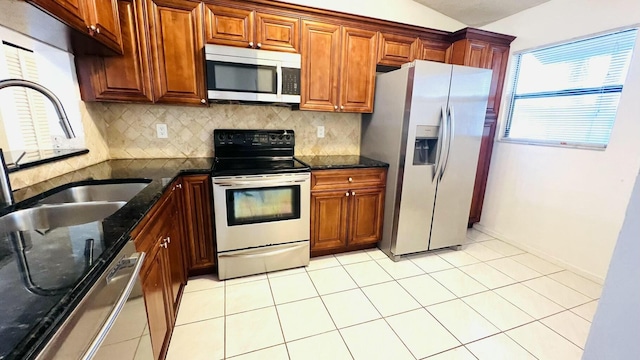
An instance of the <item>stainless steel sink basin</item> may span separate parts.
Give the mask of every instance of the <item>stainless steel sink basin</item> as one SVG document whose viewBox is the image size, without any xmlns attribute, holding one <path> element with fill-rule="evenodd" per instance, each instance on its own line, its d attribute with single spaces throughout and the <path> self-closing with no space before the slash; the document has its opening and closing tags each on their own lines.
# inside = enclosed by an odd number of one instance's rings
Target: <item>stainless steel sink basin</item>
<svg viewBox="0 0 640 360">
<path fill-rule="evenodd" d="M 117 201 L 111 202 L 97 201 L 92 202 L 51 205 L 45 205 L 16 211 L 0 217 L 0 232 L 7 232 L 37 230 L 44 230 L 77 225 L 103 220 L 114 213 L 119 209 L 126 204 L 126 201 Z"/>
<path fill-rule="evenodd" d="M 122 201 L 127 202 L 148 185 L 148 183 L 136 182 L 134 183 L 103 184 L 83 185 L 67 188 L 51 195 L 39 201 L 38 204 L 50 204 L 77 203 L 95 201 L 109 201 L 114 202 Z"/>
</svg>

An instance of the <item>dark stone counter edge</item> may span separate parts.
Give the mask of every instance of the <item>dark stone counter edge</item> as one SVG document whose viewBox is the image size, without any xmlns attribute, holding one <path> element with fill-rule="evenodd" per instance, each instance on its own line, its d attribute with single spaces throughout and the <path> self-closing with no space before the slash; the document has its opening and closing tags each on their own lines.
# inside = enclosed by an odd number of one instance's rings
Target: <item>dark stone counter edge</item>
<svg viewBox="0 0 640 360">
<path fill-rule="evenodd" d="M 305 156 L 296 157 L 297 160 L 306 165 L 309 166 L 312 171 L 317 170 L 344 169 L 374 168 L 388 168 L 389 164 L 384 162 L 360 156 L 360 158 L 366 161 L 357 164 L 339 163 L 328 165 L 316 164 L 311 161 L 307 160 Z M 326 157 L 331 157 L 330 155 Z"/>
<path fill-rule="evenodd" d="M 134 182 L 146 182 L 150 184 L 145 188 L 114 214 L 103 221 L 104 228 L 117 228 L 120 234 L 112 234 L 114 241 L 101 255 L 96 264 L 58 304 L 52 309 L 44 320 L 35 327 L 32 331 L 4 360 L 21 359 L 35 359 L 39 353 L 43 349 L 59 328 L 115 258 L 130 238 L 130 233 L 149 212 L 162 196 L 167 187 L 180 176 L 210 174 L 210 169 L 182 169 L 175 172 L 168 182 L 145 178 L 129 178 L 98 180 L 86 180 L 68 183 L 57 187 L 20 202 L 12 206 L 0 210 L 0 216 L 12 211 L 30 207 L 51 194 L 70 187 L 91 184 L 100 184 Z"/>
</svg>

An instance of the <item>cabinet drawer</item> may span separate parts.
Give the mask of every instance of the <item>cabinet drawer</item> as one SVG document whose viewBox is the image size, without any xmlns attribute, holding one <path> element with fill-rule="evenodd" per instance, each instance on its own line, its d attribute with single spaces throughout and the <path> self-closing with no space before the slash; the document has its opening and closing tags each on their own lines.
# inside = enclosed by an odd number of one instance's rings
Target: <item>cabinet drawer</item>
<svg viewBox="0 0 640 360">
<path fill-rule="evenodd" d="M 367 168 L 365 169 L 351 169 L 329 170 L 322 170 L 312 171 L 311 191 L 327 190 L 350 189 L 354 189 L 372 187 L 382 187 L 386 185 L 386 168 Z"/>
</svg>

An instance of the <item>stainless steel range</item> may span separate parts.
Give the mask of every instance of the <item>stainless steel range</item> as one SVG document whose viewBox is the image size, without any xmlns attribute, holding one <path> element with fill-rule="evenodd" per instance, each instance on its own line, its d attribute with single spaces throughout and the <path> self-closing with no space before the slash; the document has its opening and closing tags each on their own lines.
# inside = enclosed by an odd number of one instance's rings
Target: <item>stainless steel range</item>
<svg viewBox="0 0 640 360">
<path fill-rule="evenodd" d="M 309 265 L 310 248 L 310 168 L 294 158 L 295 137 L 293 130 L 214 130 L 214 148 L 216 157 L 212 171 L 213 183 L 218 273 L 220 279 L 225 279 Z"/>
</svg>

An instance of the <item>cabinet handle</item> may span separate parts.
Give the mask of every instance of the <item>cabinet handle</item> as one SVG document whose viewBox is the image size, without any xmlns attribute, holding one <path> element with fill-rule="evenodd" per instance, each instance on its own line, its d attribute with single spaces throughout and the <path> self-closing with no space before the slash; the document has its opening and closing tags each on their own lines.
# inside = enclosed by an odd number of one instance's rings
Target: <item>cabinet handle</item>
<svg viewBox="0 0 640 360">
<path fill-rule="evenodd" d="M 334 109 L 337 110 L 338 108 L 338 106 L 336 105 L 334 105 Z"/>
<path fill-rule="evenodd" d="M 165 240 L 169 245 L 171 241 L 170 236 L 169 235 Z"/>
<path fill-rule="evenodd" d="M 349 192 L 346 192 L 346 195 L 347 197 L 351 195 L 350 194 Z"/>
<path fill-rule="evenodd" d="M 205 99 L 201 99 L 200 101 L 203 105 L 204 103 L 205 105 L 206 101 Z"/>
<path fill-rule="evenodd" d="M 169 245 L 165 242 L 164 242 L 160 244 L 160 247 L 162 247 L 166 249 L 168 246 Z"/>
<path fill-rule="evenodd" d="M 261 48 L 262 44 L 261 43 L 257 43 L 256 47 L 259 49 Z"/>
<path fill-rule="evenodd" d="M 98 27 L 97 26 L 95 30 L 97 34 L 100 34 L 100 28 Z"/>
<path fill-rule="evenodd" d="M 177 184 L 176 187 L 180 189 L 182 189 L 182 184 Z"/>
<path fill-rule="evenodd" d="M 352 177 L 349 177 L 348 180 L 350 182 L 352 182 L 353 181 Z"/>
<path fill-rule="evenodd" d="M 355 191 L 352 191 L 351 195 L 355 196 L 356 195 Z"/>
<path fill-rule="evenodd" d="M 254 43 L 253 42 L 249 42 L 249 46 L 251 49 L 254 45 Z"/>
</svg>

